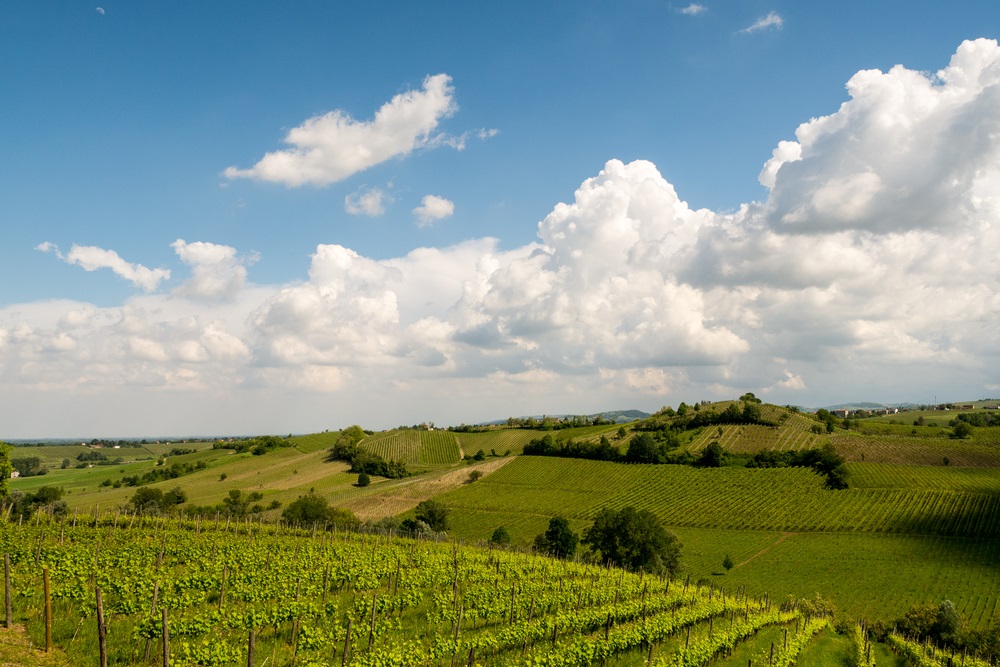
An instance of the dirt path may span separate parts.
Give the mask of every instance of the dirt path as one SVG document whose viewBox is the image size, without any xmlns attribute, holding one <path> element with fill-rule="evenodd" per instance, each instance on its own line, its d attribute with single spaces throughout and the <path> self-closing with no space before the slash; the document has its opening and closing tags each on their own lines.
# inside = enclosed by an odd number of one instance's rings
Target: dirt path
<svg viewBox="0 0 1000 667">
<path fill-rule="evenodd" d="M 51 654 L 46 654 L 44 650 L 33 645 L 23 625 L 15 625 L 10 629 L 4 628 L 0 620 L 0 667 L 21 667 L 25 666 L 40 667 L 69 667 L 70 663 L 63 652 L 57 649 Z"/>
<path fill-rule="evenodd" d="M 497 470 L 516 458 L 512 456 L 487 461 L 483 463 L 462 467 L 431 478 L 420 478 L 406 481 L 395 485 L 383 493 L 363 497 L 345 504 L 347 508 L 353 511 L 362 520 L 371 521 L 400 514 L 411 509 L 421 502 L 461 486 L 467 482 L 469 474 L 472 470 L 480 470 L 484 477 Z"/>
<path fill-rule="evenodd" d="M 774 542 L 752 556 L 744 561 L 739 563 L 734 566 L 734 569 L 746 565 L 769 551 L 790 537 L 799 533 L 793 532 L 783 531 L 781 536 Z"/>
</svg>

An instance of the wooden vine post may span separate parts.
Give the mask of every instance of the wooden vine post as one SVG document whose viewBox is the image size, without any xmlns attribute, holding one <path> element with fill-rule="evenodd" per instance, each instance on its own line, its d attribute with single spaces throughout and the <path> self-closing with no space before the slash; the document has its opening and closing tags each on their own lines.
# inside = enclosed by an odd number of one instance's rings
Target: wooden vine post
<svg viewBox="0 0 1000 667">
<path fill-rule="evenodd" d="M 102 590 L 96 586 L 95 590 L 97 609 L 97 617 L 100 663 L 101 667 L 107 667 L 107 657 L 106 630 L 103 606 Z"/>
<path fill-rule="evenodd" d="M 12 600 L 10 566 L 10 557 L 8 553 L 4 553 L 4 578 L 5 600 L 5 626 L 8 630 L 13 627 L 12 606 Z"/>
<path fill-rule="evenodd" d="M 163 642 L 162 647 L 162 663 L 163 667 L 169 667 L 169 633 L 167 607 L 161 608 L 162 626 L 162 638 Z"/>
<path fill-rule="evenodd" d="M 43 581 L 45 613 L 45 631 L 46 653 L 52 653 L 52 612 L 50 588 L 50 578 L 48 568 L 43 568 Z"/>
</svg>

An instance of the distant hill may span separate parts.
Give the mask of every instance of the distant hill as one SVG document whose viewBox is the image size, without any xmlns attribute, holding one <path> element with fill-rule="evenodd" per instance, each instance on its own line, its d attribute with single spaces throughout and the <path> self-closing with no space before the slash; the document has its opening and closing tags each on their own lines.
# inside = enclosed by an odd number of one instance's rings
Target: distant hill
<svg viewBox="0 0 1000 667">
<path fill-rule="evenodd" d="M 599 416 L 604 420 L 611 421 L 618 423 L 627 423 L 651 417 L 651 413 L 647 413 L 639 410 L 630 409 L 626 410 L 609 411 L 585 415 L 588 418 L 592 419 Z M 538 414 L 534 415 L 525 415 L 514 418 L 517 419 L 530 419 L 541 420 L 546 418 L 566 419 L 581 415 L 575 414 Z M 508 418 L 478 423 L 477 426 L 489 426 L 502 425 L 508 423 Z"/>
<path fill-rule="evenodd" d="M 910 402 L 892 403 L 860 402 L 850 402 L 840 404 L 825 406 L 821 407 L 829 411 L 838 410 L 867 410 L 893 408 L 903 408 L 910 409 L 918 407 L 918 405 Z M 818 408 L 805 409 L 810 412 L 815 412 Z"/>
</svg>

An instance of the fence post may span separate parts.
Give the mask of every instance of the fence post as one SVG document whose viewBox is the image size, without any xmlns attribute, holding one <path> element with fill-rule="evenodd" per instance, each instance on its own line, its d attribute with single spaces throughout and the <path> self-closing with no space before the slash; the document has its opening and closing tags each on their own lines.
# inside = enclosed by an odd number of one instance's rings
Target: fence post
<svg viewBox="0 0 1000 667">
<path fill-rule="evenodd" d="M 105 617 L 104 619 L 102 592 L 99 586 L 94 589 L 96 594 L 97 612 L 98 634 L 99 643 L 100 661 L 101 667 L 107 667 L 107 655 Z"/>
</svg>

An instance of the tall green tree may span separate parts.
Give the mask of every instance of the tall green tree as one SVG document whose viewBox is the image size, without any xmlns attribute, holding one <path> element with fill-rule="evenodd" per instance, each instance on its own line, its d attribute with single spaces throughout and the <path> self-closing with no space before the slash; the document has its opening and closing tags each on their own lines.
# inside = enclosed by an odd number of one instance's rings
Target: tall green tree
<svg viewBox="0 0 1000 667">
<path fill-rule="evenodd" d="M 416 520 L 424 522 L 435 532 L 440 532 L 448 530 L 448 510 L 444 505 L 437 501 L 431 500 L 425 500 L 418 504 L 415 510 Z"/>
<path fill-rule="evenodd" d="M 12 447 L 4 442 L 0 441 L 0 497 L 7 497 L 9 490 L 9 481 L 13 468 L 11 460 Z"/>
<path fill-rule="evenodd" d="M 638 510 L 630 506 L 617 511 L 606 508 L 601 510 L 595 518 L 593 525 L 586 529 L 582 541 L 594 551 L 600 553 L 602 560 L 609 560 L 632 571 L 643 571 L 658 574 L 675 574 L 680 568 L 681 545 L 675 535 L 664 528 L 654 514 L 647 510 Z"/>
<path fill-rule="evenodd" d="M 575 554 L 580 539 L 578 534 L 572 531 L 567 520 L 562 517 L 555 517 L 550 520 L 547 530 L 537 536 L 534 541 L 534 545 L 537 550 L 559 558 L 570 558 Z"/>
</svg>

